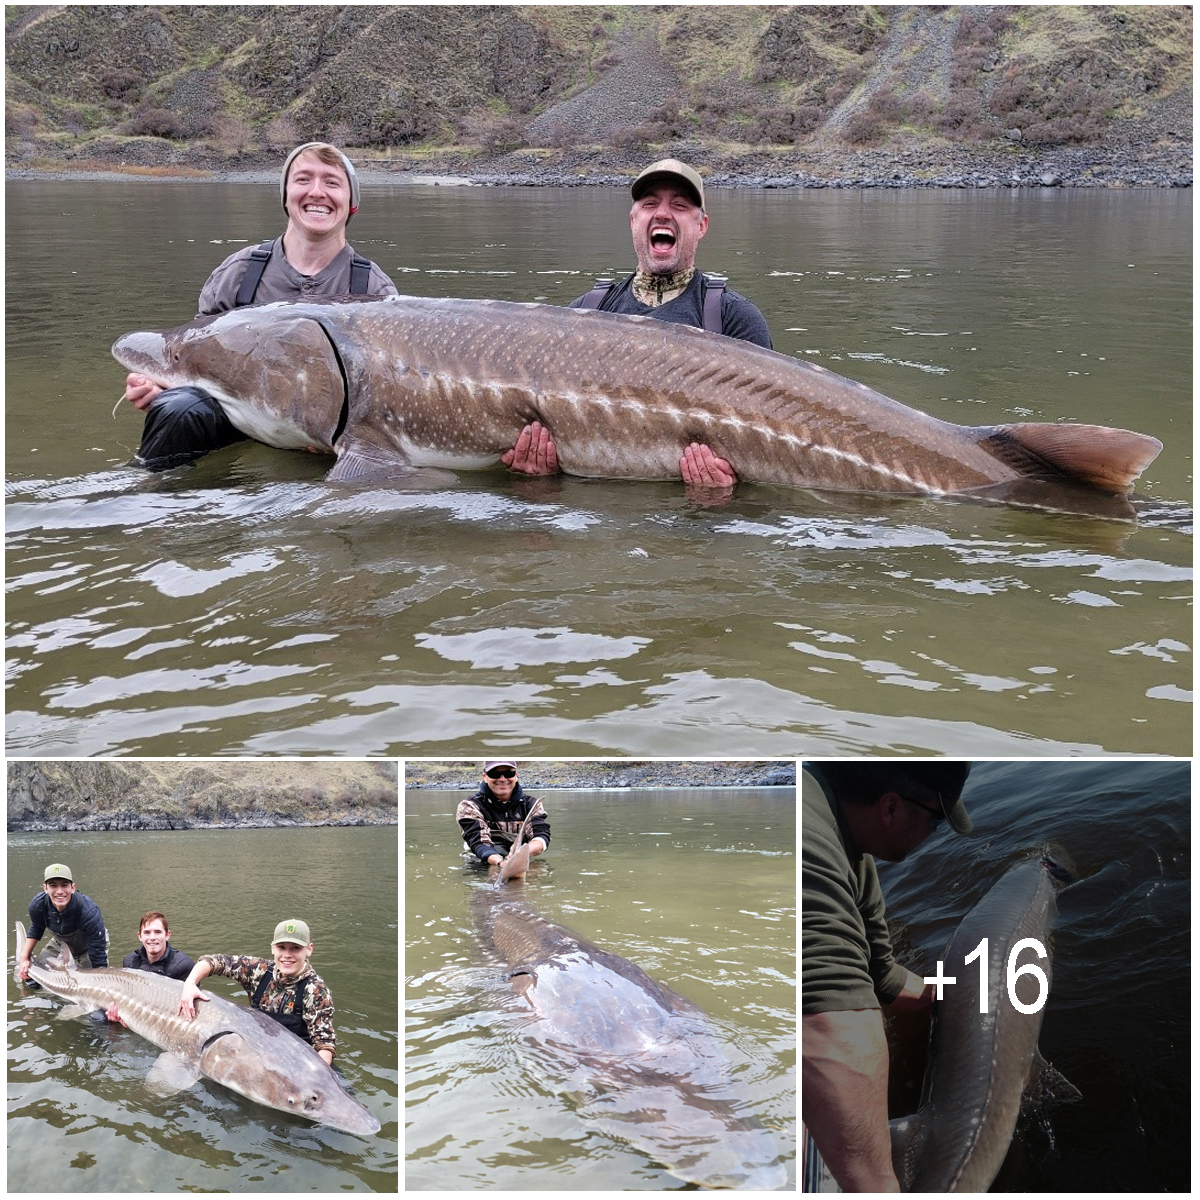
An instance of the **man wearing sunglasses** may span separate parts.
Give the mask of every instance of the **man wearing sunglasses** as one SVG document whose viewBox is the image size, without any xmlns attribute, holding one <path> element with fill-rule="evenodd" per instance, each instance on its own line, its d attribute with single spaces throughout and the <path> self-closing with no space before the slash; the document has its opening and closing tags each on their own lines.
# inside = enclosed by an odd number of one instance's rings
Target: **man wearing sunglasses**
<svg viewBox="0 0 1200 1200">
<path fill-rule="evenodd" d="M 806 763 L 802 776 L 803 926 L 803 1120 L 829 1170 L 844 1191 L 900 1191 L 892 1166 L 887 1116 L 888 1052 L 880 1006 L 889 1004 L 893 1011 L 920 1009 L 933 1004 L 933 986 L 895 961 L 884 917 L 885 908 L 874 859 L 901 861 L 945 823 L 957 834 L 969 834 L 973 827 L 960 797 L 972 765 L 967 761 Z"/>
<path fill-rule="evenodd" d="M 504 858 L 516 837 L 523 821 L 537 802 L 537 798 L 525 794 L 519 782 L 517 764 L 510 760 L 490 760 L 485 762 L 480 788 L 470 797 L 460 802 L 455 816 L 465 838 L 465 849 L 484 863 L 499 864 Z M 550 843 L 550 827 L 546 816 L 540 814 L 533 819 L 531 827 L 530 854 L 534 856 L 544 853 Z"/>
</svg>

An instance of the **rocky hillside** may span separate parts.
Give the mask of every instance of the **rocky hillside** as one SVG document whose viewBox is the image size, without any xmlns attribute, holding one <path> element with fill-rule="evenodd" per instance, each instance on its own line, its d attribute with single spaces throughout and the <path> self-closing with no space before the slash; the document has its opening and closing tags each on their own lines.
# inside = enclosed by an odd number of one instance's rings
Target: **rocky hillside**
<svg viewBox="0 0 1200 1200">
<path fill-rule="evenodd" d="M 393 763 L 223 762 L 10 761 L 7 766 L 9 831 L 138 829 L 393 824 L 398 822 L 398 784 L 396 767 Z"/>
<path fill-rule="evenodd" d="M 1118 156 L 1164 174 L 1158 182 L 1191 183 L 1192 15 L 1188 6 L 437 6 L 270 5 L 220 6 L 47 5 L 6 7 L 6 150 L 8 166 L 221 171 L 268 166 L 300 139 L 327 138 L 349 147 L 367 168 L 526 171 L 549 164 L 579 178 L 626 171 L 649 156 L 674 149 L 724 170 L 834 178 L 872 153 L 899 157 L 909 171 L 1023 162 L 1049 149 L 1070 148 L 1069 164 Z"/>
<path fill-rule="evenodd" d="M 794 761 L 695 762 L 613 761 L 586 762 L 518 760 L 521 784 L 529 789 L 590 788 L 730 787 L 795 786 L 796 773 Z M 407 762 L 404 787 L 413 789 L 430 788 L 464 790 L 477 787 L 481 777 L 481 762 Z"/>
</svg>

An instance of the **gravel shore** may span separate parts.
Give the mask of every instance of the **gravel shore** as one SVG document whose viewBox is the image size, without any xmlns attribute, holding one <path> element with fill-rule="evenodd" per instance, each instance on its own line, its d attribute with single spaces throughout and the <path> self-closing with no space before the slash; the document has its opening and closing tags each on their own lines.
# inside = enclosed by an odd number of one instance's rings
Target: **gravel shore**
<svg viewBox="0 0 1200 1200">
<path fill-rule="evenodd" d="M 518 760 L 521 784 L 529 790 L 552 789 L 741 787 L 796 787 L 796 766 L 794 761 L 691 762 L 619 761 L 583 762 Z M 471 790 L 478 787 L 481 777 L 481 764 L 477 762 L 408 762 L 405 774 L 405 789 L 434 789 Z"/>
<path fill-rule="evenodd" d="M 1160 120 L 1146 130 L 1132 122 L 1101 145 L 1034 148 L 1020 145 L 964 147 L 910 140 L 879 149 L 853 149 L 839 145 L 815 145 L 800 151 L 719 152 L 701 144 L 678 144 L 636 156 L 606 148 L 554 151 L 521 150 L 490 156 L 468 151 L 447 151 L 433 157 L 395 156 L 386 159 L 352 152 L 363 185 L 558 187 L 599 186 L 626 188 L 652 155 L 668 152 L 701 168 L 708 187 L 834 189 L 1109 187 L 1192 187 L 1191 122 Z M 144 162 L 130 158 L 135 148 L 112 146 L 91 149 L 89 158 L 27 167 L 10 154 L 5 176 L 11 180 L 139 180 L 271 184 L 278 180 L 278 157 L 259 153 L 225 157 L 182 146 L 165 153 L 160 146 L 145 148 Z"/>
</svg>

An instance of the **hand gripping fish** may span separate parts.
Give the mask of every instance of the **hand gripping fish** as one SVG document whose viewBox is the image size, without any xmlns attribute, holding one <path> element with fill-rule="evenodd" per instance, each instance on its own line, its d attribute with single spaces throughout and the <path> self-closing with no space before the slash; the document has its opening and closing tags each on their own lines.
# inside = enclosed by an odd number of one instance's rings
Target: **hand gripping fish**
<svg viewBox="0 0 1200 1200">
<path fill-rule="evenodd" d="M 80 969 L 65 944 L 57 956 L 36 958 L 30 965 L 30 977 L 51 993 L 71 1003 L 61 1016 L 108 1009 L 113 1003 L 126 1026 L 164 1051 L 147 1076 L 147 1088 L 161 1096 L 190 1087 L 203 1075 L 257 1103 L 359 1136 L 373 1136 L 382 1126 L 372 1113 L 343 1090 L 333 1070 L 301 1039 L 265 1014 L 215 995 L 197 1006 L 197 1016 L 190 1021 L 177 1013 L 183 982 L 140 970 L 121 968 Z M 18 955 L 27 942 L 24 925 L 16 923 Z"/>
<path fill-rule="evenodd" d="M 528 870 L 530 859 L 530 849 L 532 838 L 527 842 L 524 840 L 529 831 L 534 817 L 545 814 L 541 800 L 537 800 L 523 821 L 513 842 L 508 854 L 502 862 L 499 876 L 494 886 L 499 887 L 510 879 L 524 876 Z"/>
</svg>

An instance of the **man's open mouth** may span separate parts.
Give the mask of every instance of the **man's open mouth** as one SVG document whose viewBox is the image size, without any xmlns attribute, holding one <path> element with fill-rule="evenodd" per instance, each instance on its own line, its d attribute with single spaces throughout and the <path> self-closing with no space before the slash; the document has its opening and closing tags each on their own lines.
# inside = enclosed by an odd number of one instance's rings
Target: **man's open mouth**
<svg viewBox="0 0 1200 1200">
<path fill-rule="evenodd" d="M 652 248 L 662 250 L 670 249 L 675 245 L 677 240 L 675 232 L 671 229 L 661 226 L 651 227 L 650 234 L 650 244 Z"/>
</svg>

